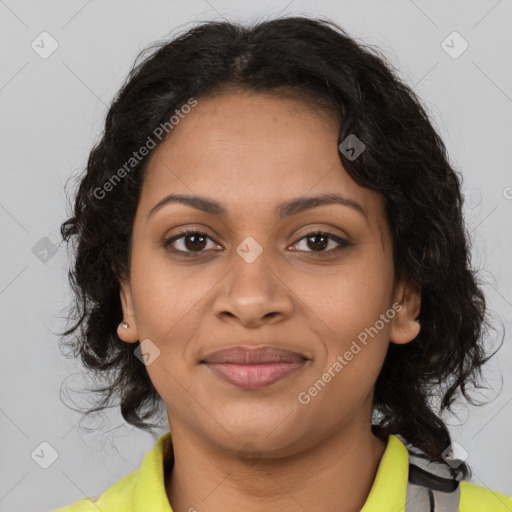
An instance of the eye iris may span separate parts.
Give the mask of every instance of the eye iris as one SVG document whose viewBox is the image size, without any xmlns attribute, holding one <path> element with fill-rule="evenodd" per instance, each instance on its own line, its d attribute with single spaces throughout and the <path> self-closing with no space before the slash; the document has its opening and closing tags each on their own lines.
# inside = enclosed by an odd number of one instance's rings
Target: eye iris
<svg viewBox="0 0 512 512">
<path fill-rule="evenodd" d="M 193 233 L 185 236 L 184 239 L 185 246 L 187 250 L 191 250 L 193 251 L 199 249 L 203 249 L 206 244 L 206 239 L 207 237 L 198 233 Z M 190 244 L 189 245 L 188 240 L 192 239 L 196 240 L 198 239 L 201 241 L 200 245 L 196 245 L 195 243 Z"/>
<path fill-rule="evenodd" d="M 307 237 L 308 241 L 308 245 L 310 248 L 319 249 L 325 249 L 325 247 L 327 247 L 329 241 L 329 237 L 325 236 L 324 234 L 318 233 L 319 234 L 314 234 Z M 310 247 L 309 241 L 313 239 L 317 240 L 320 239 L 322 240 L 320 244 L 321 245 L 314 244 Z"/>
</svg>

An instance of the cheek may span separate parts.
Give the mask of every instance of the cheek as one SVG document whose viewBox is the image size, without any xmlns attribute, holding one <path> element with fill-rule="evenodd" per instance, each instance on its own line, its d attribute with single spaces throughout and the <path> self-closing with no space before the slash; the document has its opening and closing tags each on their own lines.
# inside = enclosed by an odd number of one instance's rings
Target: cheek
<svg viewBox="0 0 512 512">
<path fill-rule="evenodd" d="M 131 275 L 135 306 L 137 327 L 140 340 L 150 339 L 156 347 L 149 345 L 156 355 L 146 369 L 151 381 L 166 404 L 172 403 L 183 394 L 183 388 L 180 384 L 187 370 L 185 360 L 185 356 L 187 345 L 197 329 L 197 315 L 201 306 L 201 298 L 207 299 L 207 293 L 214 283 L 209 286 L 202 276 L 191 271 L 184 271 L 174 266 L 157 252 L 145 249 L 133 254 Z"/>
<path fill-rule="evenodd" d="M 304 290 L 309 308 L 313 312 L 312 321 L 317 317 L 322 321 L 315 323 L 319 325 L 319 337 L 324 347 L 325 360 L 321 362 L 328 368 L 341 356 L 343 360 L 345 379 L 352 375 L 356 378 L 358 373 L 373 375 L 373 381 L 379 371 L 387 350 L 392 319 L 395 312 L 389 303 L 393 284 L 393 273 L 392 262 L 384 258 L 382 252 L 374 251 L 361 252 L 360 257 L 354 259 L 353 264 L 338 268 L 336 272 L 330 279 L 304 283 Z"/>
<path fill-rule="evenodd" d="M 132 287 L 134 295 L 137 325 L 140 339 L 147 338 L 152 339 L 163 351 L 183 354 L 187 341 L 195 336 L 206 308 L 211 300 L 211 294 L 219 283 L 219 270 L 202 270 L 198 267 L 172 264 L 166 256 L 163 249 L 142 248 L 132 256 Z"/>
<path fill-rule="evenodd" d="M 310 310 L 324 322 L 326 329 L 331 331 L 331 335 L 339 334 L 342 339 L 353 336 L 370 326 L 391 306 L 389 302 L 393 286 L 393 264 L 376 251 L 364 251 L 357 252 L 346 265 L 338 266 L 329 273 L 322 276 L 302 276 L 295 284 L 294 288 L 308 306 Z"/>
<path fill-rule="evenodd" d="M 323 323 L 322 332 L 327 333 L 319 337 L 324 350 L 316 350 L 319 357 L 317 371 L 310 385 L 322 390 L 325 382 L 325 391 L 321 391 L 315 399 L 318 407 L 325 407 L 335 412 L 333 421 L 340 420 L 360 409 L 365 400 L 369 399 L 385 358 L 389 343 L 389 331 L 392 314 L 388 314 L 387 303 L 383 299 L 386 295 L 374 285 L 363 286 L 356 279 L 357 275 L 353 274 L 338 288 L 338 300 L 329 302 L 327 307 L 320 312 Z"/>
<path fill-rule="evenodd" d="M 159 345 L 173 333 L 176 325 L 192 306 L 197 289 L 193 279 L 185 282 L 177 271 L 158 253 L 159 249 L 152 250 L 141 247 L 133 253 L 131 272 L 132 286 L 134 297 L 137 325 L 140 337 L 154 339 Z"/>
</svg>

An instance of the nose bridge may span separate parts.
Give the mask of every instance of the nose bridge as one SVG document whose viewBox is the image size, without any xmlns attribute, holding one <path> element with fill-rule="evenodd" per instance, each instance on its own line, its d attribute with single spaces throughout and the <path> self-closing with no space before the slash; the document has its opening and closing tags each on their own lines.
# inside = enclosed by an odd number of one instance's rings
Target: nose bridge
<svg viewBox="0 0 512 512">
<path fill-rule="evenodd" d="M 232 255 L 231 259 L 233 267 L 230 279 L 230 287 L 232 292 L 236 290 L 251 295 L 265 295 L 265 300 L 269 300 L 273 288 L 272 284 L 275 279 L 276 270 L 272 268 L 272 249 L 262 238 L 263 234 L 258 237 L 262 243 L 258 242 L 255 237 L 249 235 L 242 240 L 235 249 Z"/>
<path fill-rule="evenodd" d="M 229 312 L 242 320 L 254 322 L 270 313 L 285 312 L 290 310 L 291 302 L 287 288 L 281 281 L 278 270 L 274 264 L 273 251 L 268 245 L 265 247 L 257 241 L 255 237 L 247 236 L 238 245 L 230 256 L 231 269 L 215 302 L 216 313 Z"/>
</svg>

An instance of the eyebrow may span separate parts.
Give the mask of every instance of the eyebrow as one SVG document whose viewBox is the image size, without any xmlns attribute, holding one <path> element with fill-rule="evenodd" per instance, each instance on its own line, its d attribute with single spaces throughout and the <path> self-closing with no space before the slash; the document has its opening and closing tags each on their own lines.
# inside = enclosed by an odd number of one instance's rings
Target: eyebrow
<svg viewBox="0 0 512 512">
<path fill-rule="evenodd" d="M 325 205 L 337 204 L 351 208 L 358 212 L 368 220 L 367 214 L 363 207 L 357 202 L 351 199 L 342 196 L 338 194 L 321 194 L 323 195 L 296 198 L 282 203 L 276 207 L 276 214 L 280 220 L 288 216 L 294 215 L 309 209 Z M 184 204 L 206 213 L 222 217 L 227 216 L 228 212 L 227 208 L 220 203 L 211 199 L 205 197 L 194 195 L 171 194 L 165 197 L 156 204 L 150 211 L 148 215 L 148 219 L 157 211 L 166 205 L 173 203 L 177 203 Z"/>
</svg>

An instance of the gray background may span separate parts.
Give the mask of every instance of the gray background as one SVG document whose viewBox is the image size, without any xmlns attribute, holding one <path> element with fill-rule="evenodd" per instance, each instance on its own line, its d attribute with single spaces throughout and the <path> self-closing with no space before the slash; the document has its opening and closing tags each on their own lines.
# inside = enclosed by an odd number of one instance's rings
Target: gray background
<svg viewBox="0 0 512 512">
<path fill-rule="evenodd" d="M 69 215 L 64 188 L 67 178 L 83 169 L 89 151 L 101 132 L 107 105 L 121 84 L 138 52 L 146 45 L 196 21 L 226 18 L 233 20 L 263 19 L 285 14 L 319 14 L 333 19 L 361 41 L 378 45 L 419 94 L 446 143 L 454 165 L 463 172 L 468 226 L 474 239 L 474 263 L 482 272 L 490 308 L 505 327 L 505 346 L 484 373 L 495 387 L 476 396 L 492 401 L 483 407 L 458 407 L 458 417 L 448 417 L 455 440 L 467 451 L 475 482 L 512 496 L 510 425 L 512 421 L 511 349 L 512 293 L 512 239 L 510 232 L 512 213 L 512 176 L 509 157 L 512 138 L 511 1 L 428 1 L 421 0 L 379 1 L 264 1 L 254 5 L 246 1 L 198 0 L 181 3 L 173 1 L 44 1 L 0 0 L 0 122 L 1 154 L 0 223 L 2 246 L 0 257 L 0 311 L 2 343 L 0 420 L 2 452 L 0 458 L 0 511 L 47 511 L 88 495 L 95 496 L 138 467 L 144 454 L 153 447 L 155 438 L 125 425 L 116 409 L 87 424 L 93 432 L 78 431 L 79 414 L 64 406 L 59 395 L 62 384 L 78 391 L 84 385 L 80 366 L 59 354 L 56 332 L 62 329 L 64 309 L 70 297 L 66 277 L 68 258 L 64 246 L 58 247 L 60 223 Z M 30 45 L 45 30 L 59 43 L 56 51 L 44 60 Z M 456 30 L 470 46 L 457 59 L 447 53 L 441 43 Z M 87 394 L 73 393 L 66 403 L 87 404 Z M 46 470 L 39 465 L 49 461 L 53 450 L 41 442 L 50 443 L 58 457 Z M 454 39 L 452 53 L 462 48 L 460 40 Z"/>
</svg>

